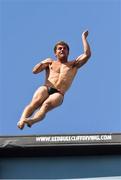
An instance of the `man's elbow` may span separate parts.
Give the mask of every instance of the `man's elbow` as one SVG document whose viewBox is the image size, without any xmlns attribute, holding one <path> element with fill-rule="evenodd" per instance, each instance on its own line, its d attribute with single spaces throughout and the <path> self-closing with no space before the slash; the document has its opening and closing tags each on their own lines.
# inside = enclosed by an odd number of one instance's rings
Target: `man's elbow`
<svg viewBox="0 0 121 180">
<path fill-rule="evenodd" d="M 38 72 L 36 68 L 33 68 L 32 72 L 33 74 L 37 74 Z"/>
<path fill-rule="evenodd" d="M 32 70 L 32 73 L 35 74 L 36 74 L 36 72 Z"/>
<path fill-rule="evenodd" d="M 82 65 L 86 63 L 87 63 L 87 62 L 91 56 L 91 52 L 88 52 L 84 54 L 84 58 L 85 57 L 83 62 L 82 60 Z"/>
<path fill-rule="evenodd" d="M 36 71 L 32 70 L 32 73 L 34 74 L 38 73 Z"/>
<path fill-rule="evenodd" d="M 91 53 L 92 52 L 88 53 L 88 56 L 87 54 L 88 60 L 91 56 Z"/>
<path fill-rule="evenodd" d="M 34 75 L 35 74 L 36 74 L 42 71 L 43 69 L 42 70 L 42 65 L 40 63 L 38 64 L 34 67 L 32 71 Z"/>
<path fill-rule="evenodd" d="M 85 53 L 86 58 L 89 59 L 91 56 L 91 51 L 89 51 Z"/>
</svg>

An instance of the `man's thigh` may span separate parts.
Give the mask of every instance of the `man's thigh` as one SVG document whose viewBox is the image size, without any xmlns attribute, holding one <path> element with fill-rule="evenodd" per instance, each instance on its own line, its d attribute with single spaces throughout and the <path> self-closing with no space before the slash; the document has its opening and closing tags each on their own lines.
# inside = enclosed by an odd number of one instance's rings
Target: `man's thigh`
<svg viewBox="0 0 121 180">
<path fill-rule="evenodd" d="M 44 101 L 44 104 L 47 104 L 49 106 L 48 110 L 50 110 L 61 105 L 63 101 L 64 97 L 62 94 L 58 93 L 55 93 L 51 95 Z"/>
<path fill-rule="evenodd" d="M 42 86 L 38 88 L 35 92 L 33 96 L 33 99 L 31 100 L 41 100 L 42 102 L 49 97 L 48 91 L 46 86 Z"/>
</svg>

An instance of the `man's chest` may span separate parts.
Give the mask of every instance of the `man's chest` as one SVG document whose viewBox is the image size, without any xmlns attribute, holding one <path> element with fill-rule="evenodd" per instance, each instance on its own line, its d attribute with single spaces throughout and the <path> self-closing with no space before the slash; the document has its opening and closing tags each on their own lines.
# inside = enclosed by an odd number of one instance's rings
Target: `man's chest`
<svg viewBox="0 0 121 180">
<path fill-rule="evenodd" d="M 49 68 L 51 72 L 52 71 L 56 73 L 60 73 L 58 74 L 63 73 L 64 73 L 64 74 L 69 72 L 72 71 L 73 71 L 73 67 L 71 63 L 63 63 L 53 62 L 50 66 Z"/>
</svg>

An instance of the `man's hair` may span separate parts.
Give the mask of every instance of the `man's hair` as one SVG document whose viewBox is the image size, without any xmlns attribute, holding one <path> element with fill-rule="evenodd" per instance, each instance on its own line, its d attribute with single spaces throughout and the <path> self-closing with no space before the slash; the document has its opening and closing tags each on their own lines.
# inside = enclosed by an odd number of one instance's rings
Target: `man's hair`
<svg viewBox="0 0 121 180">
<path fill-rule="evenodd" d="M 63 41 L 60 41 L 56 43 L 54 47 L 54 53 L 55 53 L 58 45 L 63 45 L 67 47 L 69 53 L 69 49 L 70 49 L 68 44 L 67 43 Z"/>
</svg>

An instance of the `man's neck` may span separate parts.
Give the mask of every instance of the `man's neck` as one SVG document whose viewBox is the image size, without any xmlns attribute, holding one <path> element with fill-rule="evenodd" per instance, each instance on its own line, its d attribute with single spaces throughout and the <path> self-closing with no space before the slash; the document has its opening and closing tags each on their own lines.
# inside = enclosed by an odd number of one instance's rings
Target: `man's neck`
<svg viewBox="0 0 121 180">
<path fill-rule="evenodd" d="M 67 62 L 67 58 L 63 58 L 61 59 L 57 59 L 58 62 L 62 63 L 66 63 Z"/>
</svg>

